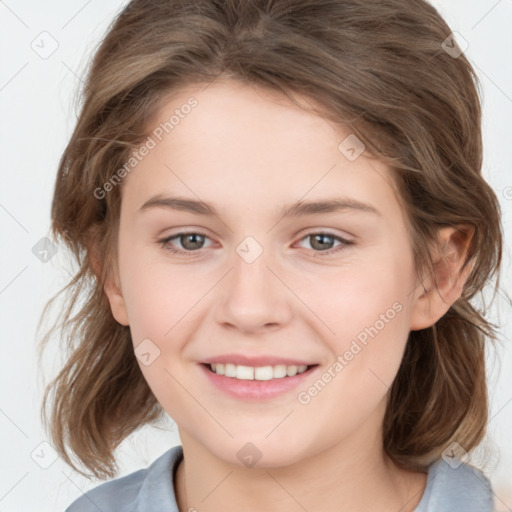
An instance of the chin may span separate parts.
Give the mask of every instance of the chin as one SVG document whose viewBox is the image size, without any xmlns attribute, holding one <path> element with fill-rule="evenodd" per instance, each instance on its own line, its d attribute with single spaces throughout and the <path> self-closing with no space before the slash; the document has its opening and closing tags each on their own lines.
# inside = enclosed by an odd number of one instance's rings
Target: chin
<svg viewBox="0 0 512 512">
<path fill-rule="evenodd" d="M 217 445 L 210 450 L 212 454 L 230 464 L 234 464 L 241 467 L 260 469 L 286 467 L 300 462 L 306 456 L 302 452 L 297 450 L 292 441 L 287 446 L 282 439 L 277 438 L 273 440 L 267 439 L 259 440 L 259 436 L 249 436 L 239 436 L 229 441 L 221 446 Z M 245 438 L 248 441 L 241 441 Z"/>
</svg>

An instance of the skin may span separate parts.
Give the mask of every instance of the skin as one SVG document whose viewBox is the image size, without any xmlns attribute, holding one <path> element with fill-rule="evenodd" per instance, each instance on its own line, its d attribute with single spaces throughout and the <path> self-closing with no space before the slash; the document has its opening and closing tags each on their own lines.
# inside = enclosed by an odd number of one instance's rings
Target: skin
<svg viewBox="0 0 512 512">
<path fill-rule="evenodd" d="M 137 166 L 123 181 L 117 263 L 105 288 L 115 320 L 130 327 L 135 348 L 148 337 L 161 353 L 148 367 L 139 362 L 141 371 L 162 407 L 178 424 L 184 455 L 174 482 L 180 511 L 236 511 L 413 511 L 425 489 L 426 475 L 398 469 L 383 452 L 381 430 L 388 390 L 399 368 L 409 331 L 433 325 L 460 295 L 468 272 L 457 275 L 470 239 L 455 228 L 443 228 L 438 234 L 446 252 L 437 256 L 436 274 L 420 283 L 415 269 L 405 214 L 394 188 L 390 169 L 364 152 L 351 162 L 337 148 L 351 132 L 295 105 L 278 93 L 247 86 L 227 79 L 207 86 L 190 86 L 172 95 L 151 122 L 153 127 L 166 120 L 193 95 L 199 103 Z M 321 369 L 306 385 L 271 400 L 254 402 L 235 399 L 212 387 L 197 364 L 204 358 L 231 353 L 286 356 L 317 362 Z M 352 340 L 398 301 L 402 310 L 307 404 L 298 403 L 297 392 L 306 389 L 348 349 Z M 301 199 L 311 201 L 335 197 L 355 199 L 379 210 L 377 214 L 352 209 L 293 218 L 279 218 L 280 209 Z M 146 201 L 157 194 L 203 200 L 214 206 L 219 215 L 208 217 L 161 207 L 139 210 Z M 157 240 L 190 230 L 206 235 L 203 245 L 186 255 L 171 254 L 168 245 L 186 251 L 178 237 L 164 247 Z M 338 252 L 323 256 L 311 234 L 324 232 L 354 242 Z M 263 247 L 263 253 L 249 265 L 235 250 L 250 235 Z M 256 466 L 248 468 L 237 458 L 238 451 L 249 441 L 263 454 Z M 337 249 L 341 241 L 328 238 L 326 250 Z"/>
</svg>

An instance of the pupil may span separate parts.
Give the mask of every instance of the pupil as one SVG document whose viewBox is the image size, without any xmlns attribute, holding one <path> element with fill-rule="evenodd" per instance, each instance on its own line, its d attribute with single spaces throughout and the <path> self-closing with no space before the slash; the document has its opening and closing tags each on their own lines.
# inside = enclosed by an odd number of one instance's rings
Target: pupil
<svg viewBox="0 0 512 512">
<path fill-rule="evenodd" d="M 328 241 L 326 244 L 325 239 L 332 239 L 332 235 L 326 235 L 320 234 L 318 235 L 314 235 L 313 237 L 313 241 L 312 246 L 317 249 L 323 249 L 328 248 L 327 245 L 330 245 Z M 317 243 L 318 238 L 319 239 L 323 241 L 317 244 Z M 314 246 L 317 245 L 316 247 Z"/>
<path fill-rule="evenodd" d="M 201 248 L 201 245 L 203 241 L 202 239 L 201 241 L 202 235 L 194 234 L 188 234 L 181 237 L 181 242 L 183 246 L 184 247 L 188 249 L 196 249 Z M 190 240 L 192 241 L 192 246 L 191 248 L 188 244 L 189 239 Z M 198 239 L 199 241 L 196 240 Z"/>
</svg>

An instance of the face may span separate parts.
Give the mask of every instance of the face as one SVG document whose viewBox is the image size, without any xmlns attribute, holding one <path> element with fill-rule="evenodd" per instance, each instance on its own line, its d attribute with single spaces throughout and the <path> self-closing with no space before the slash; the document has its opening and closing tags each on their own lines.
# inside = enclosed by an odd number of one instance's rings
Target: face
<svg viewBox="0 0 512 512">
<path fill-rule="evenodd" d="M 115 319 L 130 327 L 138 363 L 157 400 L 178 425 L 181 432 L 220 459 L 240 465 L 245 450 L 261 454 L 259 465 L 270 467 L 294 463 L 342 443 L 357 443 L 378 432 L 385 409 L 386 395 L 398 369 L 414 316 L 416 277 L 405 216 L 392 184 L 391 170 L 368 156 L 348 129 L 334 125 L 288 101 L 284 96 L 226 80 L 180 90 L 159 111 L 148 133 L 156 143 L 124 180 L 118 243 L 118 289 L 107 290 Z M 152 130 L 168 120 L 179 109 L 179 120 L 160 141 Z M 283 212 L 297 203 L 339 202 L 337 209 L 321 207 Z M 214 375 L 206 362 L 231 363 L 223 369 L 241 378 Z M 173 202 L 172 198 L 206 203 L 209 207 Z M 194 97 L 195 108 L 183 108 Z"/>
</svg>

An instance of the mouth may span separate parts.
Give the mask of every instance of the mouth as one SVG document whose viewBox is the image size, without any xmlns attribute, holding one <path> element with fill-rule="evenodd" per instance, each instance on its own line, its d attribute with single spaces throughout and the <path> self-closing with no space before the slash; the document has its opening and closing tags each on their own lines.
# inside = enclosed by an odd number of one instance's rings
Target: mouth
<svg viewBox="0 0 512 512">
<path fill-rule="evenodd" d="M 221 376 L 233 379 L 251 381 L 265 381 L 289 378 L 306 373 L 318 366 L 318 364 L 308 365 L 288 365 L 280 364 L 276 365 L 256 366 L 239 365 L 230 363 L 201 363 L 209 372 Z"/>
<path fill-rule="evenodd" d="M 307 381 L 313 379 L 320 369 L 320 364 L 306 365 L 279 365 L 251 367 L 243 365 L 237 365 L 229 363 L 200 363 L 198 366 L 206 378 L 206 382 L 215 389 L 230 397 L 243 402 L 256 402 L 267 401 L 280 397 L 286 397 L 296 388 L 300 386 L 307 386 Z M 293 400 L 292 396 L 289 396 L 288 400 Z"/>
</svg>

